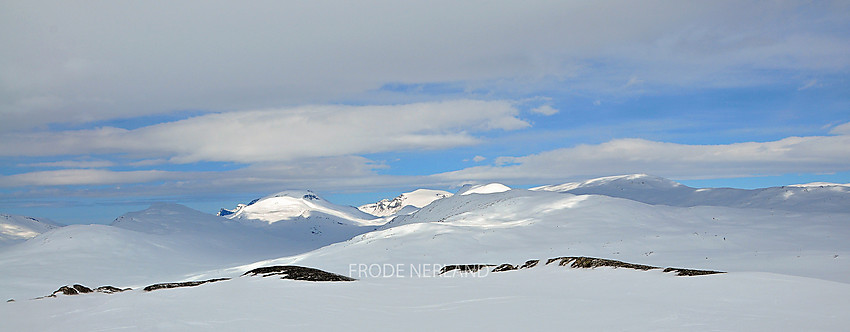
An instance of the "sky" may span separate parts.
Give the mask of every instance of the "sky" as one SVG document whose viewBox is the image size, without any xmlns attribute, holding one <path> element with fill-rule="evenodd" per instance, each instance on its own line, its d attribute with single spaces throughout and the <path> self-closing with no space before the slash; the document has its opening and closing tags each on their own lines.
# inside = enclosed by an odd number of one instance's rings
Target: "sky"
<svg viewBox="0 0 850 332">
<path fill-rule="evenodd" d="M 153 202 L 176 202 L 210 213 L 285 189 L 310 189 L 336 204 L 360 205 L 421 187 L 454 191 L 462 184 L 497 182 L 520 188 L 642 172 L 671 179 L 691 186 L 753 188 L 812 182 L 850 183 L 850 3 L 843 1 L 314 1 L 177 1 L 157 5 L 146 1 L 2 1 L 0 9 L 0 212 L 53 219 L 62 223 L 108 223 L 125 212 L 144 209 Z"/>
</svg>

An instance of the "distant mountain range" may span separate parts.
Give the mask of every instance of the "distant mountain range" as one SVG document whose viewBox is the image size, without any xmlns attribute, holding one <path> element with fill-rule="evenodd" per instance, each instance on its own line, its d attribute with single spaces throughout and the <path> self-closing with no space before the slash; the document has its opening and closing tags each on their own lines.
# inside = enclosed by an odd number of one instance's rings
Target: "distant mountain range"
<svg viewBox="0 0 850 332">
<path fill-rule="evenodd" d="M 624 198 L 650 204 L 690 207 L 697 206 L 717 206 L 815 212 L 850 212 L 850 184 L 816 183 L 754 189 L 714 188 L 692 188 L 664 178 L 641 174 L 629 175 L 606 177 L 584 181 L 538 187 L 530 190 L 570 193 L 580 195 L 590 194 Z"/>
<path fill-rule="evenodd" d="M 840 261 L 850 255 L 850 228 L 850 191 L 847 185 L 821 183 L 750 190 L 722 188 L 695 189 L 663 178 L 634 174 L 529 189 L 514 189 L 499 183 L 465 186 L 454 194 L 444 191 L 420 189 L 358 208 L 334 204 L 307 190 L 281 191 L 212 215 L 177 204 L 156 204 L 147 209 L 122 215 L 110 225 L 59 225 L 49 221 L 19 216 L 0 215 L 0 271 L 0 297 L 34 297 L 44 295 L 71 281 L 89 285 L 116 284 L 124 288 L 186 278 L 198 280 L 227 277 L 266 265 L 304 265 L 338 273 L 346 272 L 351 263 L 425 263 L 462 264 L 480 262 L 521 262 L 531 257 L 587 256 L 602 257 L 657 266 L 678 266 L 729 271 L 761 271 L 849 282 L 850 266 Z"/>
</svg>

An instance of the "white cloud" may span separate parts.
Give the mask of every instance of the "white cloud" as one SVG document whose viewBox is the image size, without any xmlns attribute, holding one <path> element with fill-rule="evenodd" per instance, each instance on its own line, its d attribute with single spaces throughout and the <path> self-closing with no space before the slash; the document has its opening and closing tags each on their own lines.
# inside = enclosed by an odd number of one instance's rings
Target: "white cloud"
<svg viewBox="0 0 850 332">
<path fill-rule="evenodd" d="M 472 160 L 477 163 L 485 160 L 488 158 L 478 155 L 476 155 Z"/>
<path fill-rule="evenodd" d="M 781 140 L 768 142 L 752 142 L 718 145 L 691 145 L 651 141 L 642 139 L 618 139 L 595 145 L 584 145 L 547 151 L 542 153 L 519 157 L 499 157 L 495 166 L 476 166 L 457 171 L 433 175 L 437 179 L 462 181 L 467 180 L 484 181 L 493 180 L 526 183 L 556 182 L 568 179 L 583 178 L 616 174 L 647 173 L 672 178 L 720 178 L 799 173 L 824 173 L 850 170 L 850 135 L 833 136 L 789 137 Z"/>
<path fill-rule="evenodd" d="M 144 158 L 170 158 L 171 162 L 223 161 L 248 163 L 419 149 L 437 149 L 477 144 L 479 140 L 473 134 L 494 130 L 514 130 L 529 127 L 528 123 L 518 118 L 519 111 L 508 101 L 455 100 L 455 101 L 379 106 L 350 106 L 330 105 L 210 114 L 179 121 L 159 124 L 132 130 L 111 127 L 63 132 L 8 133 L 0 136 L 0 156 L 39 156 L 117 153 Z"/>
<path fill-rule="evenodd" d="M 831 129 L 829 133 L 831 134 L 838 135 L 850 135 L 850 122 L 849 122 L 837 126 Z"/>
<path fill-rule="evenodd" d="M 579 89 L 615 93 L 634 74 L 648 85 L 733 86 L 769 82 L 771 69 L 815 74 L 820 71 L 845 73 L 850 66 L 850 42 L 846 33 L 847 6 L 839 2 L 760 2 L 756 1 L 648 2 L 622 1 L 607 2 L 541 1 L 467 2 L 447 1 L 371 3 L 345 1 L 299 2 L 270 2 L 248 6 L 236 3 L 209 4 L 196 1 L 169 1 L 166 9 L 144 3 L 76 1 L 58 2 L 32 1 L 4 2 L 0 30 L 16 32 L 0 34 L 0 95 L 0 131 L 35 127 L 49 123 L 77 123 L 190 109 L 222 111 L 350 100 L 389 83 L 460 82 L 461 87 L 472 82 L 508 82 L 505 91 L 557 81 L 567 86 L 545 86 L 550 89 Z"/>
<path fill-rule="evenodd" d="M 538 107 L 531 110 L 531 112 L 532 112 L 548 116 L 556 114 L 560 111 L 554 108 L 549 105 L 543 105 Z"/>
<path fill-rule="evenodd" d="M 119 172 L 107 170 L 95 169 L 62 169 L 64 170 L 44 171 L 34 172 L 4 176 L 0 176 L 0 187 L 43 186 L 88 185 L 111 185 L 116 184 L 139 183 L 174 179 L 180 177 L 178 173 L 154 170 L 138 171 L 129 171 Z"/>
</svg>

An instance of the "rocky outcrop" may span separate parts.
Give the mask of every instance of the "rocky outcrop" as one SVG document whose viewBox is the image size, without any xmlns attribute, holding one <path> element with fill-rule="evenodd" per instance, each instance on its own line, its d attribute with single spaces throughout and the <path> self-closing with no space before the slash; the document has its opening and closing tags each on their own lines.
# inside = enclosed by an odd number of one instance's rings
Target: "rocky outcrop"
<svg viewBox="0 0 850 332">
<path fill-rule="evenodd" d="M 447 265 L 442 267 L 439 274 L 441 275 L 451 271 L 455 271 L 463 273 L 475 273 L 484 268 L 498 266 L 494 264 L 473 264 L 469 265 Z"/>
<path fill-rule="evenodd" d="M 672 272 L 676 272 L 676 276 L 696 276 L 714 274 L 726 273 L 726 272 L 706 270 L 698 270 L 678 268 L 665 268 L 663 271 L 666 273 Z"/>
<path fill-rule="evenodd" d="M 649 270 L 662 269 L 661 267 L 623 262 L 615 260 L 591 257 L 569 256 L 565 256 L 548 259 L 545 265 L 556 263 L 559 266 L 567 266 L 573 268 L 587 268 L 591 269 L 601 267 L 625 268 L 645 271 Z M 513 265 L 508 263 L 500 264 L 482 264 L 460 265 L 446 265 L 440 270 L 440 275 L 453 271 L 464 273 L 476 273 L 486 268 L 494 267 L 490 272 L 501 272 L 533 268 L 539 264 L 540 260 L 529 260 L 521 265 Z M 725 273 L 720 271 L 677 268 L 668 267 L 664 268 L 663 272 L 668 273 L 673 272 L 678 276 L 695 276 Z"/>
<path fill-rule="evenodd" d="M 201 281 L 193 281 L 170 283 L 163 283 L 151 285 L 144 288 L 144 291 L 148 291 L 147 292 L 160 289 L 166 289 L 184 287 L 193 287 L 208 283 L 229 280 L 232 278 L 215 278 L 217 279 L 212 279 Z"/>
<path fill-rule="evenodd" d="M 132 290 L 132 288 L 123 288 L 123 289 L 112 286 L 101 286 L 93 290 L 96 292 L 104 293 L 106 294 L 110 294 L 127 291 Z"/>
<path fill-rule="evenodd" d="M 78 284 L 72 285 L 66 285 L 61 287 L 50 295 L 45 296 L 36 298 L 37 299 L 42 299 L 48 297 L 56 297 L 59 295 L 75 295 L 93 293 L 102 293 L 109 294 L 131 290 L 131 288 L 125 288 L 123 289 L 112 286 L 101 286 L 94 289 L 89 288 L 85 286 Z"/>
<path fill-rule="evenodd" d="M 628 263 L 614 260 L 588 257 L 560 257 L 547 260 L 546 266 L 557 261 L 559 266 L 566 266 L 568 265 L 573 268 L 590 268 L 603 267 L 626 268 L 640 270 L 646 270 L 657 269 L 660 267 Z"/>
<path fill-rule="evenodd" d="M 308 281 L 355 281 L 356 279 L 341 275 L 307 267 L 286 265 L 288 266 L 278 266 L 262 267 L 251 270 L 243 274 L 242 276 L 259 276 L 263 277 L 276 276 L 280 276 L 281 279 L 286 279 Z"/>
</svg>

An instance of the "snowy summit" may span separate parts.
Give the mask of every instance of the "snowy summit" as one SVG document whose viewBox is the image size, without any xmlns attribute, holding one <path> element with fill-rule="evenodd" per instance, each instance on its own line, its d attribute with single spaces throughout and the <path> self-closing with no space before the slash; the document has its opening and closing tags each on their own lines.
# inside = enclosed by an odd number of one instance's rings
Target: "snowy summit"
<svg viewBox="0 0 850 332">
<path fill-rule="evenodd" d="M 408 214 L 414 212 L 419 208 L 426 206 L 436 200 L 454 195 L 448 191 L 425 189 L 418 189 L 411 192 L 404 193 L 392 199 L 384 199 L 378 202 L 360 206 L 358 209 L 364 212 L 381 217 L 385 217 L 400 214 Z"/>
</svg>

